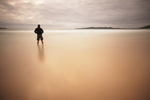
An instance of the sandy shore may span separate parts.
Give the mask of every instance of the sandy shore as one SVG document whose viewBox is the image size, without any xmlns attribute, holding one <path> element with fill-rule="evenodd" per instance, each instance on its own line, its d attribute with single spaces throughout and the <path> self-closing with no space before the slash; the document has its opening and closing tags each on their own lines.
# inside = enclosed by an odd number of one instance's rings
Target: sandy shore
<svg viewBox="0 0 150 100">
<path fill-rule="evenodd" d="M 146 100 L 149 98 L 150 70 L 150 30 L 62 30 L 58 31 L 54 30 L 55 31 L 45 31 L 44 36 L 44 44 L 36 45 L 36 35 L 31 31 L 12 31 L 0 32 L 0 99 L 3 100 Z"/>
</svg>

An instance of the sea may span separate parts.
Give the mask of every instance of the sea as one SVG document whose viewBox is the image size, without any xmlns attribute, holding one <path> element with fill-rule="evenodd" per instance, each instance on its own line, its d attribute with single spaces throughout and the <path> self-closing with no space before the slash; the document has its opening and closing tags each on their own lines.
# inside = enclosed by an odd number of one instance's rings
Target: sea
<svg viewBox="0 0 150 100">
<path fill-rule="evenodd" d="M 88 29 L 86 30 L 83 29 L 79 30 L 44 30 L 43 36 L 44 42 L 42 45 L 41 40 L 37 45 L 37 36 L 34 32 L 34 30 L 0 30 L 0 100 L 148 100 L 150 92 L 150 86 L 149 88 L 150 80 L 150 29 L 110 29 L 92 30 Z"/>
</svg>

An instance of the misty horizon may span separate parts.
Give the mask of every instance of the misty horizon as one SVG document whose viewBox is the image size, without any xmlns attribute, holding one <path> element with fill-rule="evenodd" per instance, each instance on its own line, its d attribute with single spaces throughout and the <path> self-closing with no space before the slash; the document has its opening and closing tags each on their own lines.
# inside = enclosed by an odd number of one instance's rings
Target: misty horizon
<svg viewBox="0 0 150 100">
<path fill-rule="evenodd" d="M 62 27 L 53 28 L 48 25 L 42 25 L 40 26 L 47 30 L 63 30 L 68 29 L 66 30 L 70 29 L 68 30 L 73 29 L 84 29 L 93 28 L 97 29 L 95 28 L 99 29 L 97 28 L 102 29 L 139 29 L 143 27 L 144 27 L 146 26 L 137 27 L 132 28 L 131 26 L 130 28 L 124 27 L 118 27 L 104 26 L 98 27 L 90 26 L 84 27 L 80 27 L 68 28 L 70 27 L 66 28 L 60 28 Z M 22 28 L 12 28 L 4 27 L 0 27 L 0 29 L 4 29 L 15 30 L 35 30 L 33 29 L 37 27 L 37 25 L 22 25 L 26 27 Z M 150 25 L 145 25 L 148 26 L 150 26 Z"/>
</svg>

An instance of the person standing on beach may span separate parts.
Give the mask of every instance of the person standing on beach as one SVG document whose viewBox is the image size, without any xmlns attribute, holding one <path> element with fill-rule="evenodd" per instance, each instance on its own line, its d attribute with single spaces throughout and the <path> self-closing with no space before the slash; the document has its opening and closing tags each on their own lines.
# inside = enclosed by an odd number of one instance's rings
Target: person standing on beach
<svg viewBox="0 0 150 100">
<path fill-rule="evenodd" d="M 39 44 L 39 43 L 40 38 L 43 45 L 43 36 L 42 35 L 44 32 L 42 28 L 41 29 L 39 24 L 38 26 L 35 30 L 34 32 L 37 34 L 37 44 Z"/>
</svg>

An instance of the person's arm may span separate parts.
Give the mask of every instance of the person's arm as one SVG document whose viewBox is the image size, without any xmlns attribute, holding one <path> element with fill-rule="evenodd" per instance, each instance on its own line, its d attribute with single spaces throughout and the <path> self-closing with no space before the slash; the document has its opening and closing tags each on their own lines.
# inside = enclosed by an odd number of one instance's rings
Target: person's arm
<svg viewBox="0 0 150 100">
<path fill-rule="evenodd" d="M 41 32 L 44 33 L 43 29 L 41 27 Z"/>
<path fill-rule="evenodd" d="M 37 33 L 37 27 L 34 32 Z"/>
</svg>

